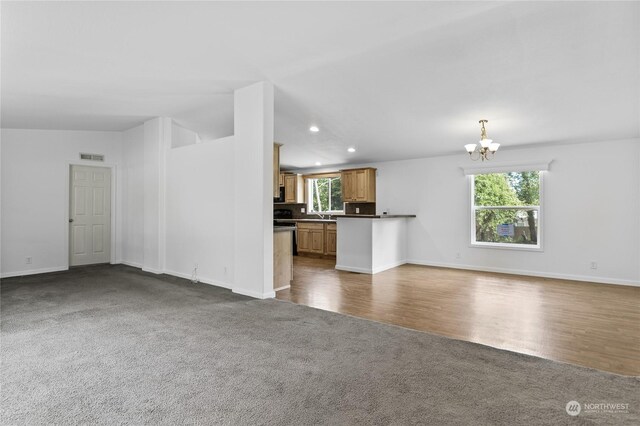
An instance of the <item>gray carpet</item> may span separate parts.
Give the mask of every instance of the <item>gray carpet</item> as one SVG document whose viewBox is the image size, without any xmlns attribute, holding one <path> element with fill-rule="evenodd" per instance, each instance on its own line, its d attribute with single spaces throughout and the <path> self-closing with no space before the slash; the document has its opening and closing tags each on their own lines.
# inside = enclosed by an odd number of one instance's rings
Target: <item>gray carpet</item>
<svg viewBox="0 0 640 426">
<path fill-rule="evenodd" d="M 2 366 L 1 421 L 3 425 L 74 424 L 251 424 L 301 425 L 318 424 L 511 424 L 640 424 L 640 380 L 563 364 L 273 300 L 257 301 L 215 287 L 164 276 L 154 276 L 126 266 L 98 266 L 51 274 L 2 280 L 1 314 Z M 569 416 L 564 408 L 571 399 L 584 403 L 628 403 L 629 413 L 583 413 L 576 417 Z"/>
</svg>

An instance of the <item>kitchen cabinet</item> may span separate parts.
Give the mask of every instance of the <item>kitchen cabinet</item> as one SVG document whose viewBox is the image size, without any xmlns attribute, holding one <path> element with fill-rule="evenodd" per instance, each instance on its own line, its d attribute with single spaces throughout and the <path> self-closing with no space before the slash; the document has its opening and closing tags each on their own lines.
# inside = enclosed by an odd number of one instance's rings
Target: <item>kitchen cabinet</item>
<svg viewBox="0 0 640 426">
<path fill-rule="evenodd" d="M 326 240 L 325 250 L 325 254 L 332 255 L 337 255 L 337 225 L 334 223 L 327 223 L 326 226 L 325 236 Z"/>
<path fill-rule="evenodd" d="M 310 253 L 336 256 L 337 229 L 335 223 L 313 223 L 297 222 L 297 248 L 299 253 Z"/>
<path fill-rule="evenodd" d="M 376 202 L 376 168 L 361 168 L 359 169 L 353 169 L 341 170 L 341 178 L 343 193 L 343 202 Z"/>
<path fill-rule="evenodd" d="M 304 203 L 304 185 L 302 175 L 294 174 L 284 174 L 285 203 Z"/>
<path fill-rule="evenodd" d="M 280 191 L 279 187 L 282 186 L 279 184 L 280 178 L 280 150 L 281 144 L 275 143 L 274 142 L 273 165 L 273 177 L 274 175 L 273 183 L 274 181 L 273 189 L 274 197 L 277 198 L 279 197 Z"/>
<path fill-rule="evenodd" d="M 284 178 L 285 174 L 284 173 L 280 173 L 279 176 L 279 187 L 283 187 L 285 186 L 284 182 Z"/>
<path fill-rule="evenodd" d="M 310 252 L 310 234 L 308 230 L 300 226 L 300 224 L 297 224 L 296 236 L 297 240 L 297 248 L 298 252 Z"/>
<path fill-rule="evenodd" d="M 324 254 L 324 223 L 309 223 L 297 222 L 298 252 L 302 252 Z"/>
</svg>

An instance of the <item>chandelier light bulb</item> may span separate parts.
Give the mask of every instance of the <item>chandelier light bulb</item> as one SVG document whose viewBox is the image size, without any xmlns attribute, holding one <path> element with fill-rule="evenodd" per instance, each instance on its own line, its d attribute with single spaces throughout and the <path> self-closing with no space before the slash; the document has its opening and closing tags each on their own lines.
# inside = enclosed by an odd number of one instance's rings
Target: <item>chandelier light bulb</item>
<svg viewBox="0 0 640 426">
<path fill-rule="evenodd" d="M 476 148 L 477 144 L 467 144 L 464 146 L 467 152 L 470 153 L 474 152 Z"/>
<path fill-rule="evenodd" d="M 479 159 L 483 161 L 490 160 L 498 149 L 500 145 L 499 143 L 494 143 L 493 140 L 488 138 L 486 132 L 485 125 L 489 120 L 483 119 L 479 121 L 481 128 L 481 137 L 478 144 L 468 144 L 464 145 L 464 147 L 471 159 L 475 161 Z"/>
</svg>

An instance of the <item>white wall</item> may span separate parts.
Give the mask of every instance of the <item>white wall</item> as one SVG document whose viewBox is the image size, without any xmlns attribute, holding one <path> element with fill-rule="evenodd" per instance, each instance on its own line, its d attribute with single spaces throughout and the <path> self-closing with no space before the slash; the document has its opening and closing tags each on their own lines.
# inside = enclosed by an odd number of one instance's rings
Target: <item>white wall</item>
<svg viewBox="0 0 640 426">
<path fill-rule="evenodd" d="M 180 126 L 175 123 L 172 123 L 171 146 L 172 148 L 176 148 L 180 147 L 194 144 L 201 143 L 198 133 Z"/>
<path fill-rule="evenodd" d="M 231 288 L 236 292 L 260 298 L 273 297 L 272 219 L 273 87 L 268 83 L 259 83 L 235 91 L 235 135 L 203 144 L 194 132 L 175 125 L 170 118 L 155 118 L 123 134 L 126 169 L 124 189 L 125 210 L 123 216 L 126 240 L 123 261 L 147 271 L 191 278 L 197 264 L 197 278 L 203 282 Z"/>
<path fill-rule="evenodd" d="M 123 167 L 122 174 L 123 186 L 122 203 L 123 207 L 122 226 L 122 262 L 134 266 L 142 268 L 144 256 L 144 162 L 144 124 L 124 132 L 122 137 Z"/>
<path fill-rule="evenodd" d="M 459 155 L 423 159 L 366 164 L 378 168 L 377 187 L 377 209 L 379 214 L 388 208 L 392 214 L 415 213 L 417 218 L 409 221 L 409 237 L 408 258 L 410 262 L 424 264 L 622 284 L 640 285 L 640 170 L 640 140 L 627 140 L 596 143 L 552 146 L 525 149 L 501 150 L 491 163 L 510 162 L 524 162 L 540 159 L 553 159 L 550 169 L 544 176 L 544 197 L 543 201 L 544 229 L 543 252 L 534 252 L 470 247 L 469 202 L 469 184 L 460 167 L 471 163 L 464 152 Z M 589 269 L 592 261 L 598 262 L 598 270 Z"/>
<path fill-rule="evenodd" d="M 263 82 L 235 91 L 235 135 L 203 144 L 194 132 L 176 126 L 170 118 L 158 117 L 125 132 L 89 132 L 22 130 L 2 130 L 2 174 L 1 243 L 2 277 L 68 269 L 68 173 L 70 163 L 114 166 L 112 262 L 122 262 L 156 273 L 166 273 L 189 278 L 198 263 L 198 280 L 230 288 L 236 292 L 260 298 L 273 297 L 272 165 L 273 155 L 273 85 Z M 79 152 L 104 154 L 106 163 L 83 162 L 79 160 Z M 33 265 L 25 265 L 26 256 L 32 257 Z"/>
<path fill-rule="evenodd" d="M 200 281 L 225 287 L 230 289 L 233 283 L 234 259 L 234 208 L 235 194 L 233 182 L 234 137 L 228 137 L 218 140 L 171 149 L 168 154 L 166 196 L 166 257 L 165 268 L 166 272 L 177 276 L 190 277 L 196 264 L 198 265 L 197 276 Z"/>
<path fill-rule="evenodd" d="M 158 117 L 144 122 L 144 146 L 143 194 L 144 204 L 143 213 L 144 217 L 143 226 L 144 237 L 143 242 L 143 259 L 142 270 L 159 274 L 164 271 L 166 234 L 165 210 L 166 206 L 166 158 L 171 146 L 172 126 L 172 119 L 164 117 Z"/>
<path fill-rule="evenodd" d="M 120 194 L 123 188 L 120 176 L 122 161 L 122 133 L 116 132 L 67 131 L 2 129 L 1 182 L 1 208 L 2 246 L 1 273 L 3 277 L 17 275 L 68 269 L 69 167 L 71 163 L 99 166 L 114 166 L 112 172 L 115 184 L 112 188 L 112 221 L 115 244 L 112 244 L 112 259 L 115 263 L 121 259 L 121 209 Z M 78 160 L 80 152 L 106 155 L 104 163 Z M 25 257 L 32 257 L 32 265 L 25 264 Z"/>
<path fill-rule="evenodd" d="M 235 241 L 234 245 L 235 265 L 233 291 L 239 293 L 259 298 L 274 297 L 273 284 L 273 145 L 274 137 L 274 92 L 272 83 L 261 82 L 235 91 L 234 102 L 234 190 L 238 195 L 235 199 Z"/>
</svg>

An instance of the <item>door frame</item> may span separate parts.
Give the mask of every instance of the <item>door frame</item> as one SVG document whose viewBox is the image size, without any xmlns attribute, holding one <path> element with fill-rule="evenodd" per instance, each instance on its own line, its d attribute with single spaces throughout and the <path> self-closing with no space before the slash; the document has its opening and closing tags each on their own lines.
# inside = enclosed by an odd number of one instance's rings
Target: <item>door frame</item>
<svg viewBox="0 0 640 426">
<path fill-rule="evenodd" d="M 66 259 L 66 269 L 70 269 L 70 260 L 71 256 L 70 249 L 70 225 L 68 221 L 70 217 L 71 196 L 70 192 L 71 180 L 71 166 L 83 166 L 109 168 L 111 173 L 111 213 L 110 211 L 111 221 L 110 252 L 110 264 L 117 264 L 117 241 L 116 214 L 117 210 L 116 195 L 117 191 L 116 186 L 116 181 L 117 165 L 110 163 L 103 163 L 99 165 L 92 161 L 79 161 L 69 161 L 66 165 L 65 193 L 66 205 L 64 216 L 66 220 L 65 229 L 64 246 L 67 254 Z"/>
</svg>

